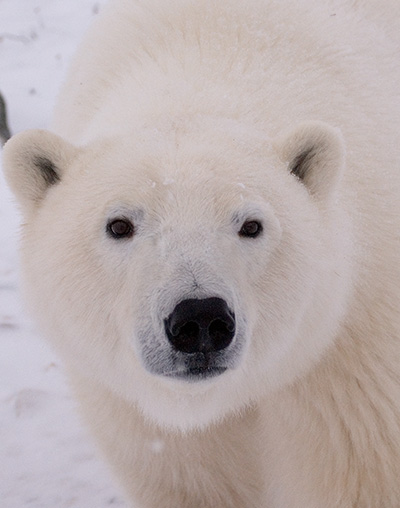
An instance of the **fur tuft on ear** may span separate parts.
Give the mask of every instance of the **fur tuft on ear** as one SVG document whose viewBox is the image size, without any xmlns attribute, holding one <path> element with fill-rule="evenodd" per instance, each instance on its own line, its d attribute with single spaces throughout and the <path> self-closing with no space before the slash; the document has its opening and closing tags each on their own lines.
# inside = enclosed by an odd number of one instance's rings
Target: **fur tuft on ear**
<svg viewBox="0 0 400 508">
<path fill-rule="evenodd" d="M 44 197 L 48 188 L 60 182 L 65 171 L 77 153 L 78 149 L 74 147 L 55 134 L 44 130 L 29 130 L 12 137 L 4 146 L 3 163 L 5 174 L 7 181 L 22 207 L 23 211 L 35 209 Z"/>
<path fill-rule="evenodd" d="M 345 155 L 344 142 L 340 130 L 332 127 L 322 122 L 304 122 L 294 129 L 279 137 L 274 144 L 281 158 L 288 166 L 288 170 L 304 184 L 312 195 L 319 199 L 325 200 L 333 195 L 344 169 Z"/>
</svg>

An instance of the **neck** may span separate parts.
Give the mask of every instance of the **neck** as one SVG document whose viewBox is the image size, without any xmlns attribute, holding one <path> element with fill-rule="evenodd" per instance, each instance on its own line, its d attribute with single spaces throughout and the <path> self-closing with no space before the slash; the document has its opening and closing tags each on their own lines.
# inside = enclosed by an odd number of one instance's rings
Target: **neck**
<svg viewBox="0 0 400 508">
<path fill-rule="evenodd" d="M 274 408 L 268 418 L 271 460 L 271 469 L 275 471 L 274 477 L 290 476 L 298 482 L 297 494 L 302 491 L 308 507 L 315 506 L 315 500 L 330 500 L 329 506 L 363 507 L 382 506 L 383 499 L 388 502 L 384 506 L 396 506 L 389 503 L 398 498 L 400 493 L 393 492 L 393 485 L 398 485 L 400 446 L 400 414 L 397 402 L 400 396 L 400 380 L 394 367 L 395 358 L 382 355 L 376 345 L 379 341 L 374 337 L 375 347 L 365 344 L 366 336 L 347 330 L 341 337 L 322 362 L 303 379 L 276 395 L 273 402 Z M 280 501 L 297 508 L 296 494 L 289 491 L 284 494 L 279 491 L 272 478 L 270 489 L 273 496 L 284 496 Z"/>
</svg>

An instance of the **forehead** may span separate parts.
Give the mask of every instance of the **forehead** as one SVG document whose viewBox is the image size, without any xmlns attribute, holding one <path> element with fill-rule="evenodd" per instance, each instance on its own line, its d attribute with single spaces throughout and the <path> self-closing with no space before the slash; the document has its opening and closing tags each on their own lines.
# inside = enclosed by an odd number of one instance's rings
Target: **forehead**
<svg viewBox="0 0 400 508">
<path fill-rule="evenodd" d="M 141 139 L 128 140 L 124 139 L 90 147 L 83 155 L 77 166 L 86 183 L 82 187 L 93 193 L 107 206 L 113 201 L 119 201 L 123 204 L 151 208 L 164 207 L 190 210 L 194 208 L 208 209 L 240 206 L 243 202 L 261 197 L 268 170 L 275 165 L 274 157 L 268 156 L 268 149 L 264 146 L 244 148 L 233 140 L 216 140 L 205 142 L 201 139 L 182 139 L 174 143 L 161 143 L 157 140 Z"/>
</svg>

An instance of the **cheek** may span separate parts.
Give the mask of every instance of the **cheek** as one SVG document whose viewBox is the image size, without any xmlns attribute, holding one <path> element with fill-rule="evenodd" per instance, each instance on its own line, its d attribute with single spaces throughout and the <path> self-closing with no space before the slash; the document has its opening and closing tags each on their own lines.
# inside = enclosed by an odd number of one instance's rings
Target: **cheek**
<svg viewBox="0 0 400 508">
<path fill-rule="evenodd" d="M 271 266 L 277 257 L 277 252 L 279 248 L 281 240 L 281 229 L 278 221 L 272 221 L 265 224 L 264 227 L 263 236 L 255 239 L 240 239 L 235 245 L 231 245 L 227 252 L 226 259 L 229 264 L 229 272 L 234 281 L 236 286 L 239 287 L 246 300 L 250 298 L 259 301 L 259 296 L 263 291 L 263 287 L 267 286 L 270 278 Z"/>
<path fill-rule="evenodd" d="M 318 279 L 323 275 L 319 261 L 323 256 L 318 242 L 310 234 L 307 239 L 303 238 L 301 242 L 289 240 L 283 236 L 282 241 L 270 258 L 268 263 L 256 282 L 247 289 L 252 293 L 254 304 L 256 308 L 256 322 L 254 336 L 254 354 L 257 362 L 259 357 L 269 364 L 269 370 L 273 368 L 297 338 L 305 314 L 312 304 Z"/>
</svg>

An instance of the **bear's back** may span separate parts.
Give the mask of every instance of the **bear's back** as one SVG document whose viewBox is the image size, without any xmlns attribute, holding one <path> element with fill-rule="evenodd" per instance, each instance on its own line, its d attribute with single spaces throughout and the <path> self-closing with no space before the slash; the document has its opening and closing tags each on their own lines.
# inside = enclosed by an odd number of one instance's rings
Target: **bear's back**
<svg viewBox="0 0 400 508">
<path fill-rule="evenodd" d="M 133 88 L 131 102 L 142 100 L 136 93 L 151 96 L 146 84 L 150 74 L 169 75 L 172 89 L 174 80 L 186 80 L 196 93 L 206 94 L 212 83 L 219 81 L 225 86 L 230 104 L 237 101 L 235 115 L 247 115 L 251 121 L 265 119 L 270 134 L 275 134 L 299 120 L 318 119 L 338 126 L 349 125 L 354 117 L 354 100 L 359 104 L 357 120 L 364 115 L 367 120 L 376 112 L 376 95 L 394 95 L 397 91 L 391 80 L 378 78 L 393 73 L 393 82 L 398 73 L 390 61 L 396 48 L 376 7 L 370 9 L 378 21 L 367 21 L 361 9 L 309 0 L 282 2 L 275 0 L 237 0 L 227 3 L 207 0 L 203 2 L 176 0 L 166 2 L 158 0 L 138 1 L 114 0 L 107 5 L 87 35 L 72 65 L 55 111 L 54 128 L 59 133 L 74 140 L 102 107 L 107 96 L 128 75 L 138 83 L 138 92 Z M 167 93 L 153 88 L 152 93 Z"/>
</svg>

